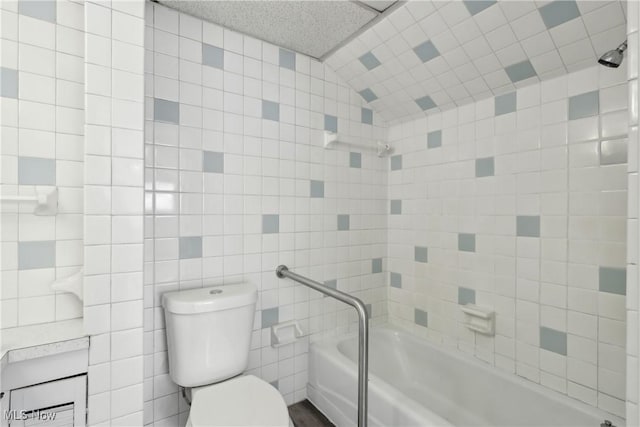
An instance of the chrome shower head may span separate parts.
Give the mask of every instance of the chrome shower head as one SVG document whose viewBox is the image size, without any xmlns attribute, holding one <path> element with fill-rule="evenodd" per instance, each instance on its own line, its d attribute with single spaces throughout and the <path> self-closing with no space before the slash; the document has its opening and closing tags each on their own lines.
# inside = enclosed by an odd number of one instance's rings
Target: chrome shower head
<svg viewBox="0 0 640 427">
<path fill-rule="evenodd" d="M 609 51 L 602 55 L 598 61 L 601 64 L 608 67 L 616 68 L 620 66 L 625 55 L 623 54 L 627 47 L 627 41 L 625 40 L 622 44 L 615 49 Z"/>
</svg>

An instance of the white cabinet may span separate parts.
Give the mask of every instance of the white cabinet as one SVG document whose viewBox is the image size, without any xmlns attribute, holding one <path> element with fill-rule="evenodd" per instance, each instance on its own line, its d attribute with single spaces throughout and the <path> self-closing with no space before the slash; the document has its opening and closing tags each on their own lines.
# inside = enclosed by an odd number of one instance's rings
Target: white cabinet
<svg viewBox="0 0 640 427">
<path fill-rule="evenodd" d="M 12 427 L 28 427 L 32 426 L 53 427 L 71 427 L 84 426 L 86 422 L 87 376 L 82 374 L 77 376 L 11 390 L 9 398 L 9 411 L 7 417 L 8 425 Z"/>
<path fill-rule="evenodd" d="M 18 427 L 37 426 L 48 427 L 71 426 L 86 426 L 88 353 L 88 338 L 8 351 L 0 361 L 0 427 Z"/>
</svg>

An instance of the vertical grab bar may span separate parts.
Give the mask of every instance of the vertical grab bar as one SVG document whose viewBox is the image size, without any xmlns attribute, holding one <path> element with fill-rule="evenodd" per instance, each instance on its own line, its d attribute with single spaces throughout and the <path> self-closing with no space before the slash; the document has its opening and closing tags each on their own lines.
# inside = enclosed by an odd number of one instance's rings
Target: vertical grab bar
<svg viewBox="0 0 640 427">
<path fill-rule="evenodd" d="M 295 281 L 352 306 L 356 309 L 359 320 L 359 334 L 358 369 L 358 427 L 367 427 L 368 380 L 368 323 L 366 307 L 361 300 L 343 292 L 327 287 L 320 283 L 292 272 L 284 265 L 279 265 L 276 270 L 276 275 L 280 278 L 289 278 Z"/>
</svg>

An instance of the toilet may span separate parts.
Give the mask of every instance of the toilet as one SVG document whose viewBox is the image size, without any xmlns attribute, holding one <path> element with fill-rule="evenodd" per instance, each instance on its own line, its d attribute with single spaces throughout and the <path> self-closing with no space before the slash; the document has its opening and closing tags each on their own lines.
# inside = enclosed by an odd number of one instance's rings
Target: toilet
<svg viewBox="0 0 640 427">
<path fill-rule="evenodd" d="M 165 316 L 170 376 L 177 385 L 191 390 L 191 406 L 187 426 L 198 427 L 258 426 L 287 427 L 291 426 L 286 404 L 281 394 L 272 386 L 254 375 L 241 375 L 248 365 L 249 349 L 257 296 L 257 289 L 248 283 L 164 293 L 162 300 Z"/>
</svg>

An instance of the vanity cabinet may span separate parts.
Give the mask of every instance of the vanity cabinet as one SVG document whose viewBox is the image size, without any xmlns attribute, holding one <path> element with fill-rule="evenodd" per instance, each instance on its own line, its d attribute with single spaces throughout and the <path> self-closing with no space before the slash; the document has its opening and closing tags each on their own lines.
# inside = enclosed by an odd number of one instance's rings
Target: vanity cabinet
<svg viewBox="0 0 640 427">
<path fill-rule="evenodd" d="M 85 426 L 87 422 L 87 379 L 89 338 L 84 337 L 75 339 L 23 348 L 15 348 L 6 352 L 1 359 L 0 390 L 1 427 L 72 427 Z"/>
</svg>

